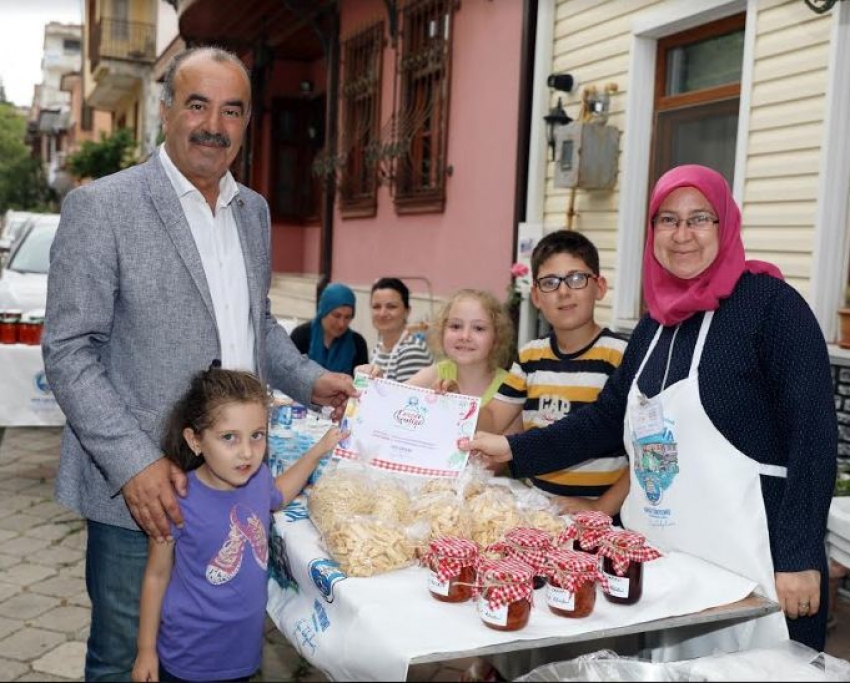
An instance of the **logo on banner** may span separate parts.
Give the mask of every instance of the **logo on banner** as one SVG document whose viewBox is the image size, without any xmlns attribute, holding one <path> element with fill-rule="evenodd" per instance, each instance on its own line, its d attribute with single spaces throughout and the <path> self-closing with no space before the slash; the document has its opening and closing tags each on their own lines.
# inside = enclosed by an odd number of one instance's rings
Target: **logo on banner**
<svg viewBox="0 0 850 683">
<path fill-rule="evenodd" d="M 327 603 L 332 603 L 334 598 L 333 593 L 333 588 L 336 583 L 348 577 L 340 568 L 336 562 L 328 558 L 318 558 L 311 561 L 308 566 L 309 571 L 313 582 L 322 594 Z"/>
<path fill-rule="evenodd" d="M 300 647 L 301 651 L 307 654 L 315 654 L 318 646 L 316 639 L 316 633 L 310 622 L 307 618 L 300 618 L 294 625 L 292 632 L 292 636 L 290 640 Z"/>
<path fill-rule="evenodd" d="M 326 610 L 321 602 L 315 598 L 313 607 L 314 611 L 313 618 L 313 627 L 316 632 L 323 632 L 330 627 L 330 620 Z"/>
<path fill-rule="evenodd" d="M 42 370 L 35 374 L 34 379 L 34 383 L 36 388 L 39 393 L 46 395 L 52 396 L 52 392 L 48 384 L 45 372 Z"/>
</svg>

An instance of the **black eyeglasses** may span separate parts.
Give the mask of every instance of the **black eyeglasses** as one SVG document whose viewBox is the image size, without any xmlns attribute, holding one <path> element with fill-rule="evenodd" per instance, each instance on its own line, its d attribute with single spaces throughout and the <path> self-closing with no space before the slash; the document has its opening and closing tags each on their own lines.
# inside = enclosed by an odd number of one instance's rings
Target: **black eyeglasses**
<svg viewBox="0 0 850 683">
<path fill-rule="evenodd" d="M 599 276 L 592 273 L 578 271 L 574 271 L 564 276 L 551 275 L 538 278 L 535 282 L 537 287 L 541 292 L 548 293 L 553 292 L 559 289 L 561 283 L 565 283 L 569 289 L 577 290 L 586 288 L 590 279 L 597 280 Z"/>
<path fill-rule="evenodd" d="M 684 219 L 680 219 L 676 214 L 661 214 L 657 215 L 653 218 L 652 223 L 656 230 L 671 231 L 677 230 L 679 226 L 683 221 L 690 230 L 705 230 L 714 225 L 719 223 L 718 218 L 706 213 L 698 213 Z"/>
</svg>

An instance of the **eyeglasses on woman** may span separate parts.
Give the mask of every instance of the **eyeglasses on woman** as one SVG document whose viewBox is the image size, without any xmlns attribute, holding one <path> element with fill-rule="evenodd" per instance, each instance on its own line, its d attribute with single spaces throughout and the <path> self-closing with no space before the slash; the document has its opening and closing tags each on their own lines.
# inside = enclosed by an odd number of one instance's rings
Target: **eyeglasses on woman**
<svg viewBox="0 0 850 683">
<path fill-rule="evenodd" d="M 683 219 L 674 214 L 669 214 L 664 213 L 656 215 L 652 220 L 652 224 L 657 231 L 675 231 L 683 221 L 686 225 L 689 230 L 706 230 L 719 222 L 718 218 L 710 214 L 704 213 L 698 213 Z"/>
</svg>

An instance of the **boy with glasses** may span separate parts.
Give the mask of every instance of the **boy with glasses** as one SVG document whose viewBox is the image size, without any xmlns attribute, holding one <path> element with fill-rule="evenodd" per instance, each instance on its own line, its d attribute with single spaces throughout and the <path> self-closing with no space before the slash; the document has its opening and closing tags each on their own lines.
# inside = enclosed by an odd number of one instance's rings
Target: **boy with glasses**
<svg viewBox="0 0 850 683">
<path fill-rule="evenodd" d="M 594 318 L 595 304 L 607 293 L 607 281 L 600 275 L 598 250 L 588 238 L 579 232 L 559 230 L 544 236 L 534 249 L 531 260 L 532 278 L 531 300 L 552 327 L 548 337 L 533 340 L 522 347 L 507 377 L 493 399 L 482 411 L 479 418 L 478 429 L 498 433 L 510 433 L 512 424 L 520 415 L 523 430 L 546 426 L 594 401 L 609 377 L 621 363 L 626 344 L 625 340 L 597 324 Z M 628 463 L 623 449 L 604 457 L 592 459 L 568 469 L 537 476 L 531 479 L 536 487 L 558 497 L 558 505 L 565 514 L 585 510 L 600 510 L 615 517 L 628 491 Z"/>
</svg>

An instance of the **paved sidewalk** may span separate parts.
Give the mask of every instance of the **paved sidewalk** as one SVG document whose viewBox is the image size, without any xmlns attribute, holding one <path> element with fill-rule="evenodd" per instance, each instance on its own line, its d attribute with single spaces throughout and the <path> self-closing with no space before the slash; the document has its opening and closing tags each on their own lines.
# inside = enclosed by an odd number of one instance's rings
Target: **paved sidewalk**
<svg viewBox="0 0 850 683">
<path fill-rule="evenodd" d="M 89 623 L 89 605 L 84 582 L 85 526 L 77 516 L 54 502 L 53 491 L 61 428 L 11 428 L 0 431 L 0 681 L 83 681 L 83 667 Z M 262 670 L 253 681 L 327 681 L 325 677 L 302 659 L 278 630 L 268 620 Z M 836 611 L 837 623 L 828 640 L 826 652 L 850 660 L 850 601 L 839 601 Z M 423 665 L 411 667 L 408 678 L 413 681 L 457 681 L 468 660 L 458 660 L 446 665 Z"/>
<path fill-rule="evenodd" d="M 82 520 L 54 501 L 53 489 L 61 428 L 14 428 L 4 430 L 0 444 L 0 605 L 0 681 L 82 681 L 90 607 L 85 588 L 85 527 Z M 269 621 L 262 673 L 254 680 L 263 681 L 325 681 L 324 677 L 307 665 Z"/>
</svg>

